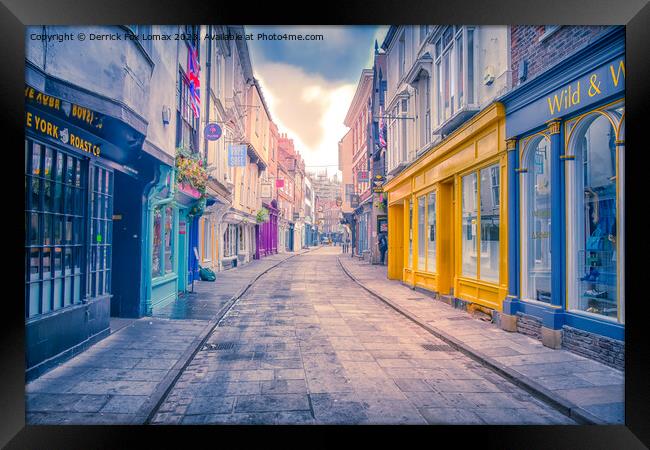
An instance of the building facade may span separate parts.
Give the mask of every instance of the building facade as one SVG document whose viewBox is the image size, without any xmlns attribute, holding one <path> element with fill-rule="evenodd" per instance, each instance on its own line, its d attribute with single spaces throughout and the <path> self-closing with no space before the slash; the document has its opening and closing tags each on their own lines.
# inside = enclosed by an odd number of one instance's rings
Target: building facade
<svg viewBox="0 0 650 450">
<path fill-rule="evenodd" d="M 162 96 L 161 102 L 173 107 L 177 54 L 153 43 L 145 46 L 131 40 L 119 43 L 102 41 L 59 44 L 27 40 L 26 53 L 25 119 L 26 197 L 25 209 L 26 235 L 25 310 L 27 379 L 33 378 L 59 362 L 77 353 L 109 334 L 109 315 L 138 317 L 144 313 L 147 287 L 148 223 L 146 199 L 154 185 L 174 169 L 174 134 L 160 119 L 161 105 L 150 102 L 151 95 Z M 27 33 L 85 31 L 78 27 L 45 26 L 28 28 Z M 160 59 L 171 58 L 172 71 L 154 70 Z M 134 32 L 131 28 L 105 26 L 103 32 Z M 70 59 L 86 61 L 80 65 L 67 65 Z M 131 68 L 117 73 L 108 67 L 124 67 Z M 127 270 L 112 271 L 114 265 Z"/>
<path fill-rule="evenodd" d="M 621 369 L 624 365 L 625 284 L 624 251 L 625 57 L 625 33 L 623 27 L 553 27 L 513 26 L 510 30 L 515 89 L 500 100 L 505 105 L 510 207 L 509 212 L 509 294 L 503 305 L 502 328 L 532 334 L 548 347 L 568 349 Z"/>
<path fill-rule="evenodd" d="M 455 301 L 499 311 L 507 290 L 507 263 L 505 251 L 507 223 L 505 219 L 507 204 L 504 180 L 507 161 L 505 155 L 505 117 L 503 107 L 493 100 L 508 89 L 508 27 L 487 27 L 423 26 L 419 27 L 391 27 L 382 46 L 386 52 L 387 79 L 388 142 L 387 159 L 389 180 L 385 188 L 388 193 L 389 277 L 401 280 L 412 286 L 434 291 Z"/>
<path fill-rule="evenodd" d="M 352 246 L 354 255 L 370 261 L 373 244 L 372 239 L 372 219 L 373 199 L 370 176 L 370 149 L 372 144 L 371 115 L 371 97 L 373 81 L 373 71 L 369 69 L 363 69 L 354 96 L 343 123 L 352 130 L 352 183 L 354 187 L 354 196 L 351 203 L 353 210 L 352 225 L 354 237 Z"/>
</svg>

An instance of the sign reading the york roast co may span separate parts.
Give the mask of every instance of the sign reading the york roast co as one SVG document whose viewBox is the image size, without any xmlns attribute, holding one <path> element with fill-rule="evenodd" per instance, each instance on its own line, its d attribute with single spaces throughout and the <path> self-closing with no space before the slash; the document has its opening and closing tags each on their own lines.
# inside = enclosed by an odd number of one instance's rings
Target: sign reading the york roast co
<svg viewBox="0 0 650 450">
<path fill-rule="evenodd" d="M 576 79 L 524 106 L 507 115 L 506 126 L 506 136 L 517 136 L 541 125 L 550 120 L 566 116 L 591 105 L 599 102 L 615 94 L 623 94 L 625 87 L 625 62 L 623 57 L 619 57 Z"/>
<path fill-rule="evenodd" d="M 124 122 L 112 117 L 97 112 L 90 109 L 44 93 L 26 84 L 25 89 L 25 128 L 44 140 L 51 141 L 70 149 L 83 152 L 95 157 L 103 157 L 122 164 L 130 164 L 141 149 L 143 136 Z"/>
</svg>

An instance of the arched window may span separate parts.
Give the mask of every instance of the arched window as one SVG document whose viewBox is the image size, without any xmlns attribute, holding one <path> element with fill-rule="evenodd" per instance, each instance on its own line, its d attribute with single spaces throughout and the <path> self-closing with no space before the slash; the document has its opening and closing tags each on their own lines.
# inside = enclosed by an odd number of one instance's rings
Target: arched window
<svg viewBox="0 0 650 450">
<path fill-rule="evenodd" d="M 521 210 L 522 214 L 521 233 L 522 287 L 522 299 L 551 303 L 551 148 L 549 138 L 542 135 L 531 140 L 527 145 L 522 156 L 522 166 L 528 170 L 521 177 Z"/>
<path fill-rule="evenodd" d="M 617 226 L 617 158 L 616 135 L 613 118 L 603 113 L 595 113 L 578 123 L 569 144 L 569 149 L 575 157 L 574 166 L 570 172 L 569 178 L 567 211 L 568 215 L 567 228 L 570 232 L 568 247 L 572 258 L 568 264 L 569 274 L 568 280 L 570 308 L 576 310 L 616 319 L 619 315 L 618 283 Z"/>
</svg>

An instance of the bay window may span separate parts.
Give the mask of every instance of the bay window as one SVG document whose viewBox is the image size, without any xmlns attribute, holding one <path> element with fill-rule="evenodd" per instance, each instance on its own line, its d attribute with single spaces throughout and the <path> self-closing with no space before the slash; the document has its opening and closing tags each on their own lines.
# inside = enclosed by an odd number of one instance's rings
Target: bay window
<svg viewBox="0 0 650 450">
<path fill-rule="evenodd" d="M 435 43 L 435 65 L 437 108 L 437 126 L 441 125 L 452 117 L 462 108 L 474 104 L 474 50 L 475 32 L 474 28 L 467 27 L 447 26 Z"/>
</svg>

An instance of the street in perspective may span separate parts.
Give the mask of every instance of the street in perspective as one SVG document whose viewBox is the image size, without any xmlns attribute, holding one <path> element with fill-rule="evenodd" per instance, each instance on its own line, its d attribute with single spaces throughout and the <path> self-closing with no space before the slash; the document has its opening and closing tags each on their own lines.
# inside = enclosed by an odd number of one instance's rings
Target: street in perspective
<svg viewBox="0 0 650 450">
<path fill-rule="evenodd" d="M 624 173 L 625 119 L 625 28 L 617 26 L 293 26 L 190 25 L 58 26 L 27 26 L 25 97 L 25 363 L 25 401 L 27 425 L 567 425 L 624 424 L 625 298 Z M 73 58 L 87 61 L 81 65 L 64 64 Z"/>
</svg>

